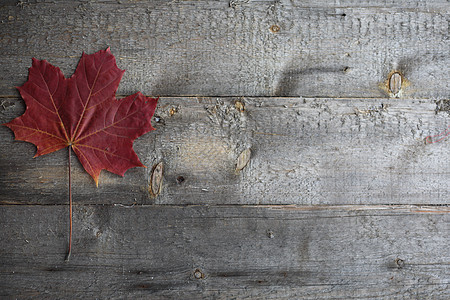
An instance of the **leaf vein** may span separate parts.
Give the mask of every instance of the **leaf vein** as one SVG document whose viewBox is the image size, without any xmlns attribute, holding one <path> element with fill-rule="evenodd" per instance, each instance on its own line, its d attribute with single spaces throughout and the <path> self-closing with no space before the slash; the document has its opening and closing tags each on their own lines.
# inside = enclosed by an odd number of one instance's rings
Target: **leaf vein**
<svg viewBox="0 0 450 300">
<path fill-rule="evenodd" d="M 91 170 L 92 174 L 95 174 L 95 171 L 89 161 L 84 154 L 80 151 L 76 145 L 72 145 L 72 148 L 78 151 L 75 153 L 79 153 L 84 159 Z"/>
<path fill-rule="evenodd" d="M 51 110 L 44 105 L 40 102 L 38 100 L 25 90 L 23 89 L 20 90 L 28 95 L 37 103 L 43 108 L 48 111 L 56 115 L 58 114 L 56 112 Z"/>
<path fill-rule="evenodd" d="M 77 143 L 82 140 L 87 138 L 88 137 L 96 134 L 102 131 L 104 131 L 109 128 L 121 122 L 129 117 L 130 117 L 138 112 L 137 110 L 129 115 L 105 127 L 87 135 L 80 138 L 73 143 Z"/>
<path fill-rule="evenodd" d="M 46 86 L 48 94 L 50 95 L 50 99 L 52 103 L 56 113 L 62 125 L 63 129 L 65 135 L 67 140 L 68 140 L 67 131 L 64 126 L 64 124 L 62 121 L 62 120 L 61 116 L 60 116 L 55 103 L 52 95 L 49 89 L 47 82 L 46 82 L 44 77 L 41 71 L 39 69 L 39 73 Z M 46 63 L 45 67 L 47 70 L 47 65 Z"/>
<path fill-rule="evenodd" d="M 48 135 L 61 140 L 65 142 L 65 143 L 68 142 L 64 139 L 56 135 L 49 133 L 45 131 L 34 128 L 28 127 L 28 126 L 13 124 L 8 124 L 8 126 L 14 126 L 27 129 L 29 130 L 36 131 L 40 133 Z"/>
<path fill-rule="evenodd" d="M 74 132 L 74 137 L 76 137 L 79 135 L 78 130 L 82 120 L 83 120 L 86 109 L 91 99 L 92 92 L 94 88 L 103 65 L 105 61 L 105 57 L 104 56 L 102 62 L 100 66 L 97 70 L 96 76 L 93 83 L 92 87 L 93 88 L 89 87 L 89 84 L 87 80 L 86 61 L 87 60 L 83 59 L 84 68 L 86 81 L 88 83 L 89 91 L 90 91 L 86 102 L 84 106 L 83 104 L 83 110 L 81 115 Z M 95 65 L 94 63 L 94 67 L 95 69 Z"/>
<path fill-rule="evenodd" d="M 84 147 L 99 151 L 112 156 L 117 157 L 121 159 L 126 160 L 130 162 L 134 162 L 133 161 L 129 159 L 119 155 L 115 154 L 111 152 L 109 152 L 100 148 L 89 145 L 83 144 L 77 144 L 77 147 Z"/>
</svg>

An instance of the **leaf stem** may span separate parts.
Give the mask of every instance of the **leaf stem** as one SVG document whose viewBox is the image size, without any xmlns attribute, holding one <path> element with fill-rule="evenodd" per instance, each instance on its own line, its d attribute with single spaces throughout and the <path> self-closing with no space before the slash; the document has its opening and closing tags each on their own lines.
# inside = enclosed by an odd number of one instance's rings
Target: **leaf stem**
<svg viewBox="0 0 450 300">
<path fill-rule="evenodd" d="M 71 153 L 72 145 L 69 145 L 68 150 L 68 154 L 69 174 L 69 179 L 68 177 L 69 183 L 69 222 L 69 243 L 67 255 L 66 254 L 65 261 L 69 261 L 71 253 L 72 243 L 72 200 L 71 181 Z"/>
</svg>

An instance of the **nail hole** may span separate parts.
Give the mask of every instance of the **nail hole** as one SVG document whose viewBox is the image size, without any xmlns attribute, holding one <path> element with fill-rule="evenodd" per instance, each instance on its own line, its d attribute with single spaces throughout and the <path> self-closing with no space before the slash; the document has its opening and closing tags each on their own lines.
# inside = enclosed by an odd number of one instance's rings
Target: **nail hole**
<svg viewBox="0 0 450 300">
<path fill-rule="evenodd" d="M 186 179 L 182 176 L 178 176 L 176 180 L 178 184 L 180 184 L 184 182 L 185 180 Z"/>
</svg>

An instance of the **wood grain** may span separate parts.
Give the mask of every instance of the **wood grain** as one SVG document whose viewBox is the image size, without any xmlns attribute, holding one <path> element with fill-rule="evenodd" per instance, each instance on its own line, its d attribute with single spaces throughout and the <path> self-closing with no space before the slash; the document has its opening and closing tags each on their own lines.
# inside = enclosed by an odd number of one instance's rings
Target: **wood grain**
<svg viewBox="0 0 450 300">
<path fill-rule="evenodd" d="M 449 204 L 450 183 L 448 176 L 450 150 L 448 138 L 436 144 L 425 144 L 425 137 L 439 133 L 450 125 L 449 112 L 443 103 L 430 100 L 388 99 L 322 99 L 300 98 L 216 98 L 193 97 L 189 98 L 161 98 L 153 123 L 156 130 L 138 139 L 133 147 L 147 168 L 130 169 L 123 178 L 105 171 L 101 173 L 99 189 L 76 160 L 73 167 L 74 201 L 79 204 L 219 204 L 297 204 L 301 205 L 376 204 Z M 32 204 L 65 204 L 67 196 L 67 152 L 64 150 L 34 159 L 35 148 L 32 144 L 13 141 L 13 134 L 7 127 L 0 127 L 0 133 L 1 203 Z M 163 185 L 159 196 L 152 199 L 149 189 L 152 167 L 160 162 L 164 163 Z M 22 100 L 7 99 L 0 118 L 2 123 L 20 115 L 24 109 Z M 243 170 L 236 172 L 238 157 L 247 148 L 251 148 L 251 159 Z M 245 110 L 241 111 L 237 102 L 244 103 Z"/>
<path fill-rule="evenodd" d="M 134 148 L 147 168 L 133 168 L 122 177 L 103 171 L 98 189 L 76 159 L 72 168 L 74 200 L 74 245 L 71 262 L 63 263 L 68 241 L 67 151 L 61 151 L 34 159 L 35 147 L 28 143 L 16 142 L 10 129 L 0 126 L 0 299 L 407 299 L 450 299 L 450 263 L 448 234 L 450 222 L 449 138 L 429 145 L 424 138 L 442 133 L 450 124 L 450 84 L 449 3 L 445 0 L 360 0 L 250 1 L 82 0 L 4 0 L 0 2 L 0 124 L 22 115 L 26 107 L 14 87 L 25 83 L 32 56 L 59 66 L 68 78 L 73 72 L 83 51 L 91 53 L 110 46 L 120 68 L 127 69 L 117 95 L 126 95 L 139 91 L 149 95 L 162 95 L 153 123 L 156 130 L 136 140 Z M 151 177 L 157 163 L 163 167 Z"/>
<path fill-rule="evenodd" d="M 388 87 L 389 73 L 399 71 L 405 78 L 402 95 L 407 98 L 449 98 L 449 77 L 448 2 L 443 0 L 427 1 L 384 1 L 378 0 L 347 1 L 75 1 L 3 1 L 0 7 L 0 96 L 18 95 L 14 87 L 25 82 L 32 57 L 44 59 L 61 68 L 66 76 L 71 76 L 82 52 L 92 53 L 109 46 L 118 58 L 119 67 L 128 70 L 119 89 L 120 94 L 130 94 L 139 90 L 147 94 L 167 96 L 191 95 L 212 96 L 269 96 L 384 97 L 391 96 Z"/>
<path fill-rule="evenodd" d="M 181 207 L 167 206 L 137 206 L 130 208 L 114 206 L 84 206 L 75 208 L 74 250 L 70 263 L 63 263 L 67 235 L 67 206 L 4 206 L 0 206 L 0 238 L 3 242 L 0 258 L 0 297 L 5 298 L 36 299 L 42 298 L 163 299 L 169 298 L 184 299 L 196 298 L 211 299 L 251 298 L 266 299 L 327 299 L 331 298 L 424 299 L 445 299 L 449 297 L 450 259 L 448 249 L 449 210 L 445 207 L 384 206 L 374 207 L 321 207 L 270 206 L 262 207 L 230 206 L 218 207 L 196 206 Z"/>
</svg>

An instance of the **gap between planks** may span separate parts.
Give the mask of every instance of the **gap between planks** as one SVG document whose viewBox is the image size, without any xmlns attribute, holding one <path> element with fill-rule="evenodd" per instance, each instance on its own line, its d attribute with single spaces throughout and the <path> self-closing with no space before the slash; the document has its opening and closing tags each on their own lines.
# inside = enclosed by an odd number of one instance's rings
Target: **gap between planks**
<svg viewBox="0 0 450 300">
<path fill-rule="evenodd" d="M 216 205 L 206 204 L 141 204 L 131 204 L 114 203 L 110 204 L 73 204 L 73 206 L 82 207 L 98 207 L 96 206 L 107 207 L 136 208 L 153 208 L 157 209 L 164 208 L 191 208 L 195 207 L 214 208 L 250 208 L 278 210 L 307 211 L 357 211 L 376 210 L 403 211 L 417 213 L 450 213 L 450 206 L 447 204 L 429 204 L 393 205 L 389 204 L 381 205 L 306 205 L 284 204 L 276 204 L 270 205 L 264 204 L 260 205 L 244 204 L 220 204 Z M 55 204 L 44 203 L 40 204 L 27 204 L 11 202 L 7 202 L 5 203 L 0 203 L 0 207 L 11 206 L 26 206 L 30 207 L 35 206 L 66 206 L 69 205 L 65 203 Z"/>
<path fill-rule="evenodd" d="M 270 96 L 238 95 L 228 95 L 224 96 L 218 95 L 192 95 L 190 94 L 173 96 L 175 95 L 153 94 L 146 94 L 143 96 L 150 97 L 156 97 L 163 98 L 166 100 L 180 99 L 185 98 L 189 99 L 202 98 L 232 99 L 240 98 L 255 99 L 263 99 L 278 100 L 276 99 L 285 100 L 313 99 L 324 100 L 324 101 L 331 100 L 374 100 L 397 100 L 400 102 L 404 100 L 432 100 L 441 99 L 441 97 L 429 97 L 413 98 L 409 97 L 397 98 L 384 96 L 376 97 L 366 96 L 368 97 L 359 97 L 357 96 L 353 97 L 349 96 L 341 97 L 336 97 L 327 95 L 323 96 Z M 22 100 L 21 96 L 18 94 L 14 95 L 0 95 L 0 99 L 18 99 Z M 128 96 L 127 94 L 121 95 L 116 94 L 116 98 L 119 100 Z"/>
</svg>

